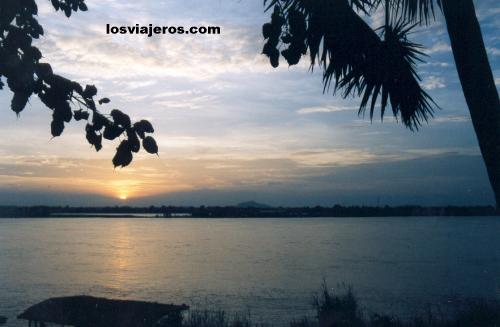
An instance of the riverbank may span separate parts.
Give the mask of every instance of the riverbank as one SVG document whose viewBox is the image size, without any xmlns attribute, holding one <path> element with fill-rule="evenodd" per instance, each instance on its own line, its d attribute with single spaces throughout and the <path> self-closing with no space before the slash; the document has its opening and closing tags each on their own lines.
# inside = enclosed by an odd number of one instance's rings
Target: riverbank
<svg viewBox="0 0 500 327">
<path fill-rule="evenodd" d="M 437 310 L 430 310 L 424 314 L 416 315 L 410 319 L 401 319 L 396 316 L 384 313 L 375 313 L 368 316 L 361 310 L 358 299 L 350 289 L 343 294 L 335 295 L 325 285 L 320 296 L 316 297 L 313 305 L 316 313 L 315 317 L 305 317 L 299 320 L 290 320 L 289 327 L 496 327 L 500 326 L 500 302 L 496 301 L 476 300 L 471 300 L 456 308 L 456 312 L 445 315 Z M 182 323 L 181 327 L 263 327 L 272 325 L 265 322 L 257 322 L 248 315 L 235 315 L 231 317 L 222 311 L 213 312 L 207 311 L 195 311 L 189 313 Z"/>
<path fill-rule="evenodd" d="M 179 312 L 190 308 L 186 305 L 178 306 L 132 301 L 111 300 L 80 296 L 47 300 L 30 308 L 17 318 L 41 324 L 52 323 L 74 325 L 75 321 L 79 321 L 78 325 L 85 326 L 92 320 L 92 325 L 115 326 L 167 327 L 256 327 L 273 326 L 273 323 L 257 320 L 249 314 L 240 314 L 230 315 L 223 311 L 191 311 L 184 315 Z M 500 302 L 481 300 L 467 301 L 453 313 L 444 314 L 438 310 L 429 309 L 425 314 L 416 315 L 410 319 L 401 319 L 396 316 L 384 313 L 374 313 L 368 316 L 360 308 L 359 301 L 350 288 L 343 293 L 335 294 L 324 284 L 321 292 L 314 300 L 312 305 L 316 314 L 302 319 L 286 321 L 284 316 L 281 325 L 293 327 L 496 327 L 500 326 Z M 90 302 L 101 301 L 101 305 L 93 304 L 84 308 L 82 301 Z M 7 322 L 5 318 L 0 315 L 0 326 Z M 162 310 L 169 313 L 163 317 L 165 313 L 161 314 Z M 156 313 L 156 319 L 151 318 Z M 138 321 L 132 322 L 132 317 Z"/>
</svg>

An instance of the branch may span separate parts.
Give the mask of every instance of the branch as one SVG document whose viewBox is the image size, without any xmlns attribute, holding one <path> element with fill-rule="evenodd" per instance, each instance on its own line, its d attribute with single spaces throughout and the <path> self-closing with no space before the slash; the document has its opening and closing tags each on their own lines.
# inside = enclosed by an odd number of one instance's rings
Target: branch
<svg viewBox="0 0 500 327">
<path fill-rule="evenodd" d="M 154 129 L 149 121 L 143 120 L 133 123 L 129 116 L 117 109 L 113 109 L 110 114 L 111 119 L 104 116 L 97 108 L 95 97 L 99 91 L 92 85 L 83 86 L 76 82 L 72 81 L 54 73 L 50 64 L 39 62 L 43 55 L 38 48 L 32 45 L 33 39 L 37 39 L 44 34 L 44 30 L 35 17 L 38 11 L 35 0 L 1 0 L 0 5 L 0 91 L 4 86 L 2 77 L 6 78 L 9 89 L 14 93 L 11 103 L 11 108 L 18 116 L 23 111 L 31 96 L 36 95 L 52 112 L 51 135 L 58 138 L 63 132 L 66 124 L 74 120 L 78 121 L 83 120 L 87 121 L 85 129 L 87 141 L 99 152 L 102 148 L 102 139 L 113 140 L 123 135 L 124 139 L 121 142 L 113 159 L 114 167 L 125 167 L 133 161 L 133 153 L 139 152 L 142 139 L 142 146 L 148 153 L 158 154 L 158 147 L 155 140 L 147 134 L 153 133 Z M 61 10 L 69 18 L 74 11 L 87 11 L 87 7 L 83 0 L 50 0 L 56 11 Z M 97 105 L 105 105 L 111 101 L 107 98 L 102 98 L 97 101 Z M 78 110 L 73 110 L 71 104 L 78 103 Z"/>
</svg>

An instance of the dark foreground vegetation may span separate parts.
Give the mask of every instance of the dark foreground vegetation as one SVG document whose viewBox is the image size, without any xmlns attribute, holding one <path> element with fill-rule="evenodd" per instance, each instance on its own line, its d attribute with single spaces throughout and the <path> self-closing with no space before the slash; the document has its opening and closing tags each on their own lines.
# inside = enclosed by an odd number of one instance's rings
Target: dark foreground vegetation
<svg viewBox="0 0 500 327">
<path fill-rule="evenodd" d="M 272 207 L 263 205 L 257 206 L 239 206 L 161 206 L 139 207 L 122 206 L 104 207 L 68 207 L 32 206 L 28 207 L 6 206 L 0 206 L 0 218 L 29 217 L 79 217 L 83 216 L 92 217 L 167 217 L 220 218 L 275 217 L 377 217 L 437 216 L 495 216 L 500 215 L 499 211 L 491 206 L 445 206 L 441 207 L 401 206 L 394 207 L 346 206 L 337 205 L 330 207 L 317 206 L 313 207 Z"/>
<path fill-rule="evenodd" d="M 162 304 L 133 301 L 113 300 L 83 296 L 48 299 L 27 309 L 17 318 L 29 321 L 30 325 L 44 326 L 48 323 L 84 327 L 232 327 L 272 327 L 271 323 L 253 320 L 250 315 L 229 315 L 222 311 L 193 311 L 181 314 L 190 307 L 184 305 Z M 496 327 L 500 326 L 500 301 L 470 301 L 456 309 L 453 313 L 436 315 L 430 310 L 425 314 L 409 319 L 400 319 L 394 316 L 382 314 L 365 315 L 360 308 L 358 300 L 351 289 L 337 295 L 332 294 L 324 284 L 322 292 L 314 299 L 313 304 L 316 313 L 315 317 L 307 317 L 297 320 L 287 321 L 287 317 L 281 317 L 281 324 L 287 324 L 291 327 Z M 0 325 L 6 322 L 0 320 Z"/>
<path fill-rule="evenodd" d="M 393 316 L 380 314 L 374 314 L 369 317 L 365 316 L 359 307 L 358 301 L 351 290 L 339 295 L 332 295 L 325 286 L 322 294 L 315 299 L 314 304 L 316 312 L 316 317 L 292 321 L 288 323 L 290 327 L 496 327 L 500 326 L 500 302 L 472 301 L 463 307 L 458 309 L 451 317 L 441 317 L 430 312 L 424 315 L 418 316 L 411 319 L 403 320 Z M 223 312 L 194 311 L 188 314 L 182 323 L 182 327 L 261 327 L 270 326 L 269 324 L 252 321 L 251 317 L 238 315 L 230 317 Z"/>
</svg>

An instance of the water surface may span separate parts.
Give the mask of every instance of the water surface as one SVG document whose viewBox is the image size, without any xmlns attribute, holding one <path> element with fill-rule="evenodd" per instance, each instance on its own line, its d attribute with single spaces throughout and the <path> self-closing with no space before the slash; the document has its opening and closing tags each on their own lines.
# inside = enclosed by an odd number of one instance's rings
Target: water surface
<svg viewBox="0 0 500 327">
<path fill-rule="evenodd" d="M 102 219 L 81 218 L 47 219 L 0 219 L 0 315 L 7 315 L 11 320 L 25 308 L 49 297 L 82 294 L 107 297 L 190 304 L 193 308 L 222 308 L 229 311 L 249 311 L 253 317 L 278 324 L 311 313 L 311 300 L 325 278 L 331 287 L 340 284 L 352 285 L 367 312 L 382 310 L 403 315 L 425 309 L 428 304 L 441 305 L 467 297 L 500 298 L 500 218 L 483 217 L 445 218 L 328 218 L 306 219 Z"/>
</svg>

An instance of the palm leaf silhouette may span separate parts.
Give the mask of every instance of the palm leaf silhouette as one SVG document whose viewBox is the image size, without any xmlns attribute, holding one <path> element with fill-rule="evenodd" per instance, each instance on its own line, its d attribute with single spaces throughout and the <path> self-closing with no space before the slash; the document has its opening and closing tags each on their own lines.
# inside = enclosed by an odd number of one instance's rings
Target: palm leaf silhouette
<svg viewBox="0 0 500 327">
<path fill-rule="evenodd" d="M 296 64 L 301 53 L 290 54 L 290 51 L 298 51 L 296 44 L 305 43 L 311 57 L 311 68 L 317 65 L 323 69 L 324 92 L 332 88 L 333 93 L 340 92 L 343 97 L 359 96 L 361 100 L 359 114 L 364 114 L 368 108 L 371 120 L 380 97 L 381 118 L 383 119 L 387 105 L 391 106 L 393 115 L 411 130 L 416 130 L 433 115 L 433 109 L 437 106 L 426 92 L 419 86 L 420 79 L 416 71 L 416 63 L 423 60 L 422 46 L 408 40 L 408 36 L 414 27 L 402 19 L 388 24 L 377 34 L 355 11 L 375 10 L 380 1 L 360 0 L 347 1 L 343 0 L 274 0 L 269 2 L 268 8 L 274 7 L 282 11 L 284 17 L 288 17 L 288 29 L 283 32 L 291 35 L 288 49 L 281 52 L 290 65 Z M 295 12 L 300 12 L 307 24 L 304 40 L 298 39 L 289 28 L 295 23 L 290 19 L 296 16 Z M 427 13 L 433 8 L 431 0 L 427 1 L 428 5 L 421 8 L 413 9 L 413 1 L 401 2 L 401 9 L 412 14 Z"/>
</svg>

